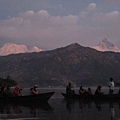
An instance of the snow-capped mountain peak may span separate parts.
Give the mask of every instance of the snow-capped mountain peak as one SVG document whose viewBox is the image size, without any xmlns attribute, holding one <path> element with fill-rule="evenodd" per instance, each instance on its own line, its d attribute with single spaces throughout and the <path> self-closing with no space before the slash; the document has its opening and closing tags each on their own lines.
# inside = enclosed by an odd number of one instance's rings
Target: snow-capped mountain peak
<svg viewBox="0 0 120 120">
<path fill-rule="evenodd" d="M 39 52 L 43 50 L 37 47 L 38 46 L 33 46 L 30 50 L 30 52 Z"/>
<path fill-rule="evenodd" d="M 107 38 L 105 38 L 97 45 L 104 49 L 106 49 L 110 50 L 114 49 L 115 45 L 114 47 L 114 44 L 109 42 Z"/>
<path fill-rule="evenodd" d="M 36 46 L 34 46 L 30 49 L 25 45 L 20 45 L 12 43 L 7 43 L 3 45 L 0 49 L 0 56 L 5 56 L 11 54 L 25 53 L 34 52 L 39 52 L 43 50 L 41 49 Z"/>
<path fill-rule="evenodd" d="M 91 47 L 99 51 L 107 51 L 120 52 L 120 49 L 117 47 L 106 38 L 105 38 L 96 46 Z"/>
</svg>

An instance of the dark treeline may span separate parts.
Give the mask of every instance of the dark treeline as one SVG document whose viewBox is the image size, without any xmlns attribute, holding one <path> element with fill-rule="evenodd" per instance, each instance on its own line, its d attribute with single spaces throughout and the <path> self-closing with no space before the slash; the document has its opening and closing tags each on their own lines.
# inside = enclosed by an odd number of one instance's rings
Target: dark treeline
<svg viewBox="0 0 120 120">
<path fill-rule="evenodd" d="M 14 80 L 9 76 L 8 75 L 5 79 L 0 77 L 0 87 L 2 87 L 13 86 L 17 85 L 17 82 Z"/>
</svg>

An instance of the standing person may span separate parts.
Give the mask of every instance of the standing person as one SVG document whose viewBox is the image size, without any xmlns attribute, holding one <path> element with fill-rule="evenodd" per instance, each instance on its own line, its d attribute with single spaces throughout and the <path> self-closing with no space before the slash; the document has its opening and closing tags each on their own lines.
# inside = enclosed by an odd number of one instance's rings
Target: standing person
<svg viewBox="0 0 120 120">
<path fill-rule="evenodd" d="M 110 78 L 110 80 L 108 84 L 109 88 L 109 94 L 113 94 L 115 84 L 114 83 L 113 78 Z"/>
</svg>

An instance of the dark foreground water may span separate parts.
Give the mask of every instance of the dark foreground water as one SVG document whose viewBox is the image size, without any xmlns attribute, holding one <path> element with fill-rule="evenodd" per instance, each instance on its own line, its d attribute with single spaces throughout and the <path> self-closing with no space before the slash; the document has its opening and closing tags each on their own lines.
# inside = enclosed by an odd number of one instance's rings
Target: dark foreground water
<svg viewBox="0 0 120 120">
<path fill-rule="evenodd" d="M 51 99 L 45 104 L 39 106 L 39 104 L 38 102 L 38 106 L 27 106 L 27 103 L 26 106 L 22 106 L 15 104 L 11 105 L 10 103 L 9 105 L 7 104 L 5 105 L 1 103 L 0 106 L 0 120 L 40 120 L 120 120 L 120 102 L 103 102 L 105 101 L 99 102 L 92 102 L 86 101 L 88 102 L 82 101 L 76 101 L 72 100 L 70 101 L 66 101 L 61 94 L 61 92 L 65 92 L 65 89 L 53 88 L 55 89 L 48 89 L 42 88 L 44 89 L 40 89 L 40 92 L 44 92 L 55 91 L 55 93 Z M 26 95 L 29 90 L 30 89 L 25 89 L 23 91 Z M 107 89 L 103 90 L 107 93 L 108 90 Z M 116 91 L 117 93 L 117 90 Z"/>
</svg>

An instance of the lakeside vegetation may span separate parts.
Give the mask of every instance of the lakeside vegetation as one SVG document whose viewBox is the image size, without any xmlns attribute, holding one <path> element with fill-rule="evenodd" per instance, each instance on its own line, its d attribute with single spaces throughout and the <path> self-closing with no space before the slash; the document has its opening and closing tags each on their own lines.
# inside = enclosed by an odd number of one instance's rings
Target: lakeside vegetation
<svg viewBox="0 0 120 120">
<path fill-rule="evenodd" d="M 17 84 L 18 83 L 9 76 L 8 75 L 5 79 L 0 77 L 0 86 L 3 87 L 12 86 L 16 86 Z"/>
</svg>

